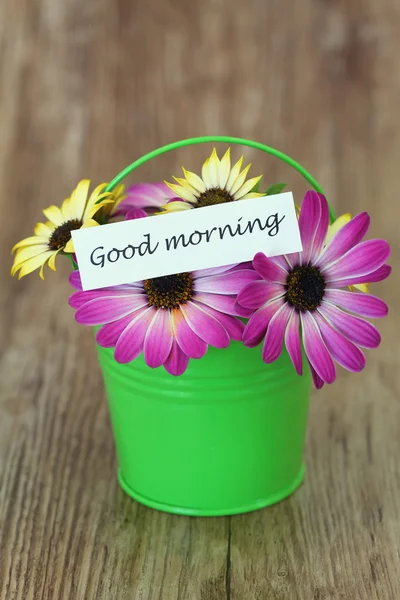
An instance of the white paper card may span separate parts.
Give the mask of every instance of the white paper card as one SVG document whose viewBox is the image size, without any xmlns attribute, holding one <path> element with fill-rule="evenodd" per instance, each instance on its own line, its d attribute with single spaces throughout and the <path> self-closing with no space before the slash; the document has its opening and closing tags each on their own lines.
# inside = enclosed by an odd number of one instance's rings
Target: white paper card
<svg viewBox="0 0 400 600">
<path fill-rule="evenodd" d="M 302 251 L 301 241 L 292 193 L 282 193 L 274 195 L 232 202 L 180 212 L 121 222 L 73 231 L 72 236 L 84 290 L 97 289 L 156 277 L 237 263 L 252 260 L 256 253 L 262 251 L 268 256 L 272 256 Z"/>
</svg>

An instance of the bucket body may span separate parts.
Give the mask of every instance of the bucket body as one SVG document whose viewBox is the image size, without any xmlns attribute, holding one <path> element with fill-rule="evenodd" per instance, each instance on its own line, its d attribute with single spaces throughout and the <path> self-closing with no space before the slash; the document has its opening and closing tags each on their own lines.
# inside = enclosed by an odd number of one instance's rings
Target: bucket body
<svg viewBox="0 0 400 600">
<path fill-rule="evenodd" d="M 271 365 L 264 364 L 261 358 L 261 347 L 250 349 L 237 342 L 232 342 L 228 348 L 221 350 L 210 347 L 203 359 L 190 361 L 187 371 L 180 377 L 172 377 L 162 367 L 154 370 L 145 365 L 142 355 L 130 364 L 122 365 L 114 361 L 112 349 L 97 347 L 107 393 L 118 458 L 120 483 L 125 492 L 138 501 L 153 508 L 173 513 L 197 516 L 213 516 L 243 513 L 270 505 L 288 496 L 301 484 L 304 475 L 303 452 L 308 410 L 310 375 L 308 368 L 302 377 L 298 377 L 285 350 L 279 360 Z"/>
</svg>

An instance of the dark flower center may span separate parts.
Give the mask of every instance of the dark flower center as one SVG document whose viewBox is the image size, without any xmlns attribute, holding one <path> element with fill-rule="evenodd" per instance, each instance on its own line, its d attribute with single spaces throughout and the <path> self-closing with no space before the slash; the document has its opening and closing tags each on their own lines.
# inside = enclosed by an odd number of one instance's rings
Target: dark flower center
<svg viewBox="0 0 400 600">
<path fill-rule="evenodd" d="M 66 222 L 56 228 L 53 232 L 49 240 L 48 245 L 51 250 L 58 250 L 65 247 L 71 238 L 71 231 L 75 230 L 80 229 L 82 225 L 82 221 L 78 219 L 73 219 Z"/>
<path fill-rule="evenodd" d="M 214 188 L 207 189 L 199 195 L 197 203 L 193 206 L 196 208 L 208 206 L 230 202 L 234 200 L 232 196 L 224 189 L 216 187 Z"/>
<path fill-rule="evenodd" d="M 300 311 L 313 311 L 320 305 L 324 296 L 326 284 L 323 276 L 318 268 L 308 265 L 301 265 L 295 267 L 288 275 L 286 286 L 286 299 L 289 304 Z"/>
<path fill-rule="evenodd" d="M 150 306 L 154 305 L 158 308 L 176 308 L 192 299 L 194 295 L 193 284 L 193 280 L 190 273 L 182 273 L 144 280 L 144 288 L 147 295 Z"/>
</svg>

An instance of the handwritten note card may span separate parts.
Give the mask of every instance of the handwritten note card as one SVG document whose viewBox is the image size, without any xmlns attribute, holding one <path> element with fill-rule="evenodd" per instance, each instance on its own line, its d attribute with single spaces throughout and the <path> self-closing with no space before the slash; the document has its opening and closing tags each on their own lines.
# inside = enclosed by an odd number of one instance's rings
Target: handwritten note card
<svg viewBox="0 0 400 600">
<path fill-rule="evenodd" d="M 73 231 L 72 235 L 84 291 L 162 276 L 252 260 L 256 252 L 263 251 L 268 257 L 301 251 L 302 247 L 292 193 L 283 193 L 269 196 L 233 202 L 180 212 L 121 222 Z"/>
</svg>

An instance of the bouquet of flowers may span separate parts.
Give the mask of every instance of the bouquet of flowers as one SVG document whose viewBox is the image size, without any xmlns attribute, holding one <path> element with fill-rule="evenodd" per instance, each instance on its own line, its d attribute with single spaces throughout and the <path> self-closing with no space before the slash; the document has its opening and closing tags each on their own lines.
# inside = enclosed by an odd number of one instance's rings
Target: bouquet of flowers
<svg viewBox="0 0 400 600">
<path fill-rule="evenodd" d="M 298 211 L 298 222 L 303 248 L 299 253 L 269 257 L 260 252 L 249 262 L 160 277 L 83 292 L 71 234 L 76 229 L 101 226 L 119 219 L 159 218 L 171 212 L 193 210 L 217 204 L 236 202 L 281 191 L 283 184 L 261 191 L 261 176 L 248 178 L 250 164 L 243 168 L 243 157 L 232 165 L 229 148 L 220 160 L 215 149 L 202 166 L 201 175 L 183 169 L 183 177 L 174 177 L 174 183 L 140 183 L 125 190 L 123 184 L 108 192 L 106 183 L 99 185 L 89 194 L 90 180 L 82 180 L 60 207 L 53 205 L 43 211 L 46 221 L 36 224 L 33 236 L 24 239 L 13 247 L 15 255 L 11 273 L 21 278 L 37 270 L 43 280 L 45 265 L 54 271 L 57 256 L 68 256 L 75 266 L 69 280 L 75 290 L 68 301 L 79 324 L 98 327 L 96 338 L 100 346 L 114 349 L 114 359 L 120 363 L 130 363 L 142 353 L 149 368 L 163 367 L 173 376 L 184 374 L 191 359 L 202 359 L 209 346 L 224 349 L 234 340 L 252 348 L 262 343 L 262 359 L 268 365 L 280 357 L 284 344 L 299 377 L 303 372 L 303 355 L 308 360 L 316 389 L 336 380 L 336 363 L 353 372 L 362 371 L 366 362 L 363 349 L 377 348 L 381 339 L 378 329 L 365 319 L 385 317 L 388 311 L 386 304 L 369 292 L 369 284 L 384 280 L 392 271 L 387 262 L 390 252 L 389 243 L 380 239 L 365 240 L 370 221 L 368 214 L 363 212 L 352 217 L 348 212 L 331 223 L 328 203 L 323 195 L 315 191 L 307 192 Z"/>
</svg>

